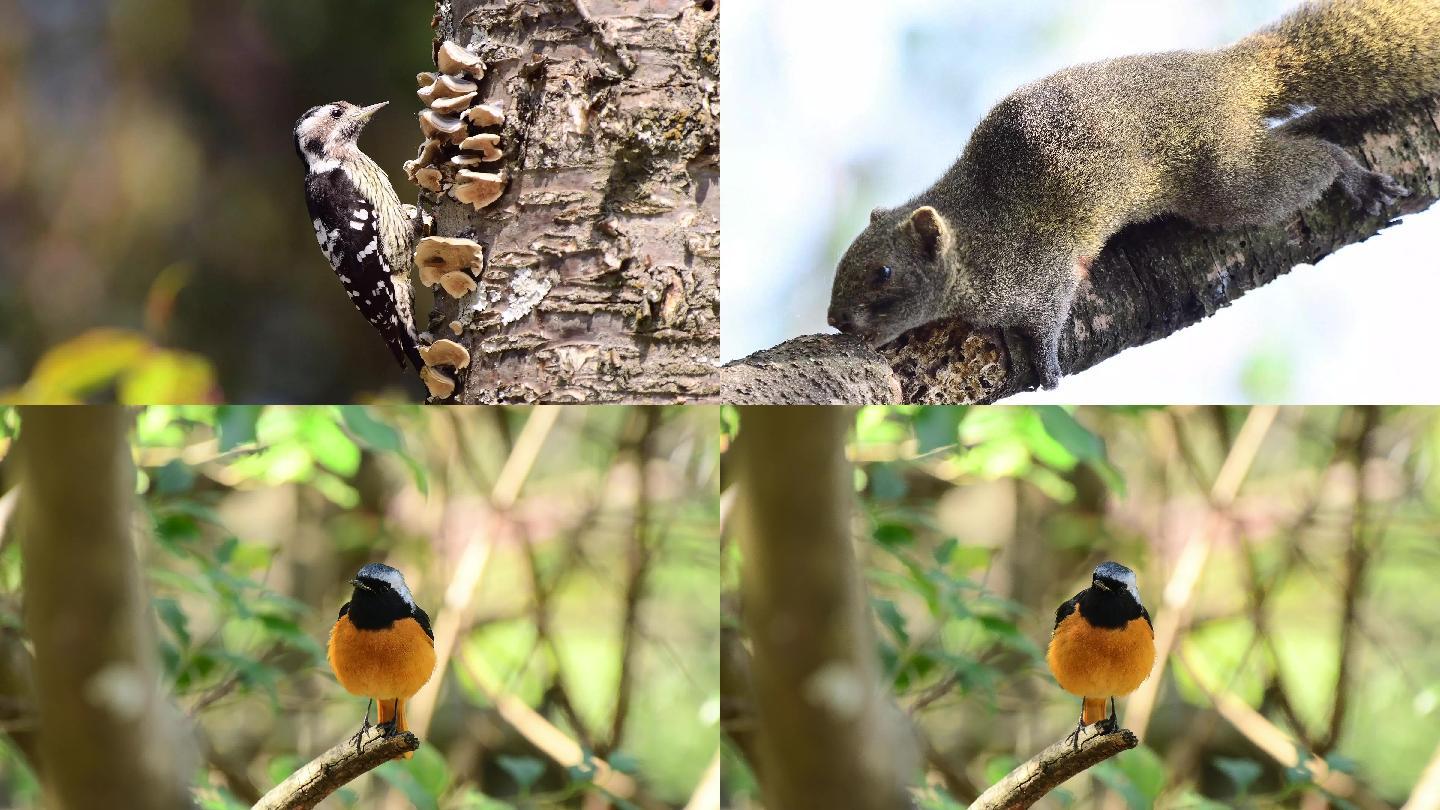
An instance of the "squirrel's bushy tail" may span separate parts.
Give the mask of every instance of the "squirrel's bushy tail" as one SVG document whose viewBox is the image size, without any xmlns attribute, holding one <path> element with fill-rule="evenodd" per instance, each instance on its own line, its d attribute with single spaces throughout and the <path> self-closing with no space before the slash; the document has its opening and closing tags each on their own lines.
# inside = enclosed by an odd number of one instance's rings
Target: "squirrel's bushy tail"
<svg viewBox="0 0 1440 810">
<path fill-rule="evenodd" d="M 1440 92 L 1440 0 L 1311 0 L 1285 18 L 1242 41 L 1236 48 L 1259 53 L 1274 68 L 1279 91 L 1273 108 L 1276 115 L 1295 107 L 1313 106 L 1323 114 L 1339 116 L 1357 115 Z"/>
</svg>

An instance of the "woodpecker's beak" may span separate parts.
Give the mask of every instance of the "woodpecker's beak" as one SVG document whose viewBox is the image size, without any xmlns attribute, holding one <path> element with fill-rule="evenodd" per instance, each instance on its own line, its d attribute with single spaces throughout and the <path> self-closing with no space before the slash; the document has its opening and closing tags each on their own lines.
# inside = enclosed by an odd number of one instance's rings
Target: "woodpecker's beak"
<svg viewBox="0 0 1440 810">
<path fill-rule="evenodd" d="M 358 121 L 362 123 L 367 122 L 376 113 L 389 103 L 383 101 L 378 103 L 365 107 L 359 109 L 357 115 Z"/>
</svg>

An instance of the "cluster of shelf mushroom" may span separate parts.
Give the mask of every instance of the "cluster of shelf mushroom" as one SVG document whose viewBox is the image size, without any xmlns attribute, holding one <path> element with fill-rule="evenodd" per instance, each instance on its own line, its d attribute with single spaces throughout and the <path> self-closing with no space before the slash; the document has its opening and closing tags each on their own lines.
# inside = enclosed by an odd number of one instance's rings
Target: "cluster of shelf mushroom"
<svg viewBox="0 0 1440 810">
<path fill-rule="evenodd" d="M 444 193 L 479 210 L 491 204 L 503 194 L 507 180 L 504 170 L 480 171 L 487 164 L 498 163 L 503 157 L 500 134 L 486 131 L 503 123 L 503 107 L 497 103 L 475 103 L 485 70 L 482 60 L 451 41 L 445 41 L 437 53 L 438 73 L 417 73 L 418 97 L 427 106 L 419 115 L 419 124 L 425 139 L 415 160 L 405 162 L 406 175 L 418 186 L 436 194 Z"/>
<path fill-rule="evenodd" d="M 475 103 L 485 68 L 482 60 L 449 40 L 437 52 L 437 73 L 418 73 L 418 97 L 427 107 L 418 116 L 425 139 L 415 160 L 405 163 L 406 176 L 419 187 L 436 194 L 446 194 L 479 210 L 493 203 L 503 194 L 507 180 L 503 168 L 490 172 L 479 170 L 487 164 L 498 163 L 503 157 L 500 134 L 489 130 L 503 124 L 503 109 L 498 103 Z M 483 247 L 471 239 L 429 236 L 419 240 L 414 257 L 421 283 L 428 287 L 438 286 L 455 300 L 476 291 L 483 264 Z M 470 365 L 469 351 L 451 339 L 439 339 L 419 350 L 426 365 L 419 373 L 432 397 L 443 400 L 452 396 L 456 385 L 454 377 L 437 367 L 448 366 L 458 371 Z M 461 334 L 459 321 L 449 324 L 453 333 Z"/>
</svg>

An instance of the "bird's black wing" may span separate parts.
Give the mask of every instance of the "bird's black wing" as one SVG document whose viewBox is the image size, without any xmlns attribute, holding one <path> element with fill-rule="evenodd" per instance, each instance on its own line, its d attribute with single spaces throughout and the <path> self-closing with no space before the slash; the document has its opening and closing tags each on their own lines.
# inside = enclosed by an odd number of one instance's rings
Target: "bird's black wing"
<svg viewBox="0 0 1440 810">
<path fill-rule="evenodd" d="M 1140 607 L 1141 616 L 1147 623 L 1150 627 L 1153 638 L 1154 632 L 1153 623 L 1147 609 L 1142 604 Z"/>
<path fill-rule="evenodd" d="M 357 309 L 381 335 L 403 368 L 407 359 L 418 369 L 423 367 L 411 323 L 401 323 L 389 263 L 384 253 L 377 215 L 373 207 L 361 194 L 344 170 L 337 168 L 329 171 L 308 174 L 306 180 L 306 197 L 317 241 Z"/>
<path fill-rule="evenodd" d="M 341 606 L 338 613 L 337 620 L 347 615 L 350 607 L 350 603 L 348 602 Z"/>
<path fill-rule="evenodd" d="M 427 613 L 417 605 L 413 607 L 412 616 L 421 626 L 433 642 L 434 636 Z"/>
<path fill-rule="evenodd" d="M 1063 619 L 1075 611 L 1078 606 L 1078 601 L 1083 592 L 1082 591 L 1060 605 L 1057 609 L 1055 619 L 1055 626 L 1057 629 Z"/>
</svg>

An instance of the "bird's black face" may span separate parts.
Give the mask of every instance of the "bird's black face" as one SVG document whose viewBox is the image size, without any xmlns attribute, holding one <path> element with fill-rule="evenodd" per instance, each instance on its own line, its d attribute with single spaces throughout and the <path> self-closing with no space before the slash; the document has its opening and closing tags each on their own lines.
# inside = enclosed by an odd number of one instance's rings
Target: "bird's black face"
<svg viewBox="0 0 1440 810">
<path fill-rule="evenodd" d="M 379 563 L 371 563 L 362 568 L 357 576 L 350 581 L 354 588 L 350 603 L 349 616 L 355 625 L 363 629 L 372 629 L 389 626 L 393 621 L 413 615 L 414 603 L 413 598 L 399 571 Z"/>
<path fill-rule="evenodd" d="M 344 159 L 354 147 L 359 135 L 374 114 L 387 103 L 383 102 L 365 107 L 359 107 L 348 102 L 340 101 L 311 108 L 297 122 L 294 132 L 297 151 L 311 168 L 324 161 Z"/>
</svg>

